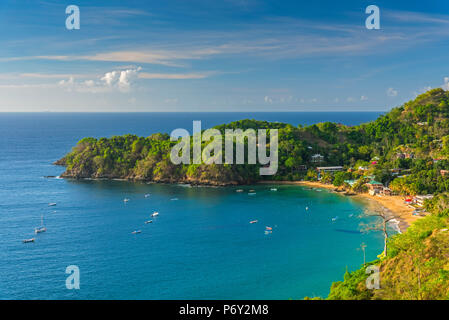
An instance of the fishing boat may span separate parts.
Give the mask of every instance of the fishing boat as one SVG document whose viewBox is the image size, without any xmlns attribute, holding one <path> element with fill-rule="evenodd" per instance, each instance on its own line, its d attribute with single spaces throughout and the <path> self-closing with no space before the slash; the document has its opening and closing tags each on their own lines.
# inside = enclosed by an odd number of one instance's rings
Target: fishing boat
<svg viewBox="0 0 449 320">
<path fill-rule="evenodd" d="M 267 231 L 272 231 L 272 227 L 268 227 L 267 225 L 266 230 Z"/>
<path fill-rule="evenodd" d="M 55 206 L 58 204 L 54 203 L 49 203 L 48 206 Z"/>
<path fill-rule="evenodd" d="M 41 226 L 37 228 L 35 228 L 35 234 L 46 232 L 47 230 L 44 226 L 43 220 L 43 216 L 41 216 Z"/>
<path fill-rule="evenodd" d="M 135 230 L 137 231 L 133 231 L 132 234 L 140 234 L 141 232 L 141 230 Z"/>
<path fill-rule="evenodd" d="M 26 239 L 21 242 L 25 243 L 30 243 L 35 241 L 35 238 L 30 238 L 32 239 Z"/>
<path fill-rule="evenodd" d="M 150 197 L 150 194 L 145 194 L 144 198 L 145 197 L 146 198 Z"/>
<path fill-rule="evenodd" d="M 277 188 L 271 188 L 270 191 L 277 191 Z"/>
<path fill-rule="evenodd" d="M 130 201 L 130 199 L 126 198 L 122 201 L 124 201 L 124 203 L 126 203 Z"/>
<path fill-rule="evenodd" d="M 145 224 L 148 224 L 154 222 L 151 220 L 147 220 L 149 221 L 145 221 Z"/>
<path fill-rule="evenodd" d="M 332 219 L 333 223 L 334 222 L 338 220 L 338 216 L 337 216 L 333 218 Z"/>
<path fill-rule="evenodd" d="M 243 189 L 239 189 L 235 191 L 239 193 L 240 193 L 245 191 Z"/>
<path fill-rule="evenodd" d="M 158 212 L 154 212 L 154 213 L 150 215 L 153 217 L 155 217 L 159 215 L 159 213 Z"/>
<path fill-rule="evenodd" d="M 249 222 L 251 223 L 249 224 L 254 224 L 258 222 L 258 220 L 254 220 Z"/>
</svg>

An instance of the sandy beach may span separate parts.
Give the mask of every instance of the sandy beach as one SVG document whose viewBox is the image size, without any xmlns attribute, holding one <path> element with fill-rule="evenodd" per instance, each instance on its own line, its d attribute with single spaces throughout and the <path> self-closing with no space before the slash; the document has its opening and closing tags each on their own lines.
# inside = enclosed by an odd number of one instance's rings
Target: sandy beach
<svg viewBox="0 0 449 320">
<path fill-rule="evenodd" d="M 365 202 L 370 210 L 375 211 L 386 209 L 397 219 L 399 228 L 401 232 L 404 232 L 410 225 L 412 223 L 420 218 L 419 216 L 412 216 L 413 209 L 404 203 L 404 196 L 382 196 L 380 195 L 372 196 L 367 193 L 359 194 L 351 197 Z M 266 184 L 274 184 L 299 185 L 316 188 L 330 189 L 333 190 L 337 188 L 335 186 L 318 182 L 302 181 L 265 181 L 259 183 Z"/>
</svg>

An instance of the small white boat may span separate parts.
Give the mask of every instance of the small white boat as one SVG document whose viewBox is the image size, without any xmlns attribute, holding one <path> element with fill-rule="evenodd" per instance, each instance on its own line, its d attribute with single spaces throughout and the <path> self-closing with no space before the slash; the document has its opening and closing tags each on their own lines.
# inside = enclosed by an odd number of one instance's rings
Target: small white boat
<svg viewBox="0 0 449 320">
<path fill-rule="evenodd" d="M 338 216 L 337 216 L 333 218 L 332 217 L 332 222 L 334 222 L 338 220 Z"/>
<path fill-rule="evenodd" d="M 251 223 L 249 224 L 253 224 L 258 223 L 258 220 L 254 220 L 249 222 Z"/>
<path fill-rule="evenodd" d="M 240 193 L 245 191 L 243 189 L 239 189 L 235 191 L 239 193 Z"/>
<path fill-rule="evenodd" d="M 58 204 L 54 203 L 49 203 L 48 206 L 55 206 Z"/>
<path fill-rule="evenodd" d="M 146 198 L 150 197 L 150 194 L 145 194 L 145 198 Z"/>
<path fill-rule="evenodd" d="M 308 211 L 309 209 L 309 207 L 305 207 L 305 210 Z"/>
<path fill-rule="evenodd" d="M 149 221 L 145 221 L 145 224 L 148 224 L 154 222 L 151 220 L 147 220 Z"/>
<path fill-rule="evenodd" d="M 135 230 L 137 231 L 133 231 L 132 234 L 140 234 L 141 232 L 141 230 Z"/>
<path fill-rule="evenodd" d="M 265 235 L 272 234 L 272 231 L 267 230 L 263 233 L 267 234 Z"/>
<path fill-rule="evenodd" d="M 35 241 L 35 238 L 30 238 L 32 239 L 26 239 L 21 242 L 25 243 L 30 243 Z"/>
<path fill-rule="evenodd" d="M 126 198 L 122 201 L 124 201 L 124 203 L 126 203 L 130 201 L 130 199 Z"/>
<path fill-rule="evenodd" d="M 155 217 L 159 215 L 159 213 L 158 212 L 154 212 L 154 213 L 150 215 L 153 217 Z"/>
<path fill-rule="evenodd" d="M 43 216 L 41 216 L 41 226 L 36 228 L 35 229 L 35 234 L 46 232 L 48 230 L 44 227 Z"/>
<path fill-rule="evenodd" d="M 180 199 L 176 198 L 173 198 L 169 200 L 173 201 L 178 201 Z"/>
<path fill-rule="evenodd" d="M 39 227 L 41 228 L 35 228 L 35 234 L 46 232 L 48 230 L 44 227 Z"/>
<path fill-rule="evenodd" d="M 271 188 L 270 191 L 277 191 L 277 188 Z"/>
</svg>

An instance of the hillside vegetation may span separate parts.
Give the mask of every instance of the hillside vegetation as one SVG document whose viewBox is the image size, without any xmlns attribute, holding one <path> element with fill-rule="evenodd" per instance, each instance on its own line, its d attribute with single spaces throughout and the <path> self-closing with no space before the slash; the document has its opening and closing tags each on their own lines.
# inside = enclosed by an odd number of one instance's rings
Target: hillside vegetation
<svg viewBox="0 0 449 320">
<path fill-rule="evenodd" d="M 403 194 L 429 193 L 449 191 L 449 182 L 441 177 L 440 170 L 449 169 L 447 158 L 449 154 L 449 93 L 441 89 L 434 89 L 380 117 L 376 121 L 351 127 L 329 122 L 297 127 L 287 124 L 250 120 L 242 120 L 215 127 L 222 132 L 226 129 L 279 129 L 279 168 L 275 176 L 263 177 L 258 174 L 260 165 L 207 165 L 203 164 L 175 165 L 171 163 L 169 155 L 171 148 L 177 143 L 170 141 L 168 134 L 154 134 L 146 138 L 133 135 L 116 136 L 109 138 L 83 138 L 70 153 L 55 163 L 66 167 L 63 177 L 78 178 L 121 178 L 133 180 L 165 182 L 186 182 L 210 184 L 248 184 L 262 179 L 279 180 L 316 179 L 314 168 L 318 165 L 340 165 L 350 168 L 369 167 L 370 173 L 383 183 L 388 184 L 396 191 Z M 337 179 L 336 184 L 342 184 L 344 179 L 359 179 L 367 174 L 354 170 Z M 390 171 L 396 168 L 409 170 L 409 174 L 400 178 L 394 176 Z M 325 157 L 321 163 L 314 163 L 311 157 L 315 154 L 320 154 Z M 397 158 L 398 153 L 415 155 L 413 159 Z M 372 167 L 372 159 L 377 159 L 376 165 Z M 335 177 L 327 177 L 332 183 Z"/>
<path fill-rule="evenodd" d="M 405 233 L 389 238 L 387 256 L 370 263 L 380 266 L 381 289 L 371 291 L 366 288 L 365 266 L 356 271 L 345 273 L 343 281 L 332 284 L 328 299 L 449 299 L 449 233 L 447 229 L 449 222 L 449 92 L 439 89 L 434 89 L 399 107 L 371 122 L 352 127 L 329 122 L 297 127 L 287 124 L 250 120 L 243 120 L 217 126 L 222 133 L 227 129 L 279 129 L 279 168 L 275 176 L 259 176 L 259 165 L 214 165 L 198 164 L 174 165 L 170 160 L 170 150 L 177 142 L 171 142 L 167 134 L 154 134 L 146 138 L 129 135 L 98 139 L 85 137 L 63 158 L 55 163 L 66 166 L 66 170 L 61 176 L 79 179 L 84 178 L 123 178 L 133 180 L 163 182 L 182 182 L 223 185 L 252 183 L 263 179 L 276 180 L 317 180 L 316 166 L 344 166 L 345 170 L 334 174 L 324 173 L 320 181 L 351 189 L 356 192 L 366 191 L 366 182 L 374 179 L 389 187 L 395 192 L 402 195 L 435 194 L 433 199 L 424 204 L 432 214 L 415 222 Z M 325 157 L 319 162 L 314 162 L 313 157 L 316 153 Z M 348 185 L 347 180 L 354 180 L 352 186 Z"/>
</svg>

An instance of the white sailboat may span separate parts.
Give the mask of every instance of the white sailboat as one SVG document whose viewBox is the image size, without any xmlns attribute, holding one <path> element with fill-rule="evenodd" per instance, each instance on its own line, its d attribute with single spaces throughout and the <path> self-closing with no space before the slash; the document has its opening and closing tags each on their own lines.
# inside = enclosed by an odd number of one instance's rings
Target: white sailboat
<svg viewBox="0 0 449 320">
<path fill-rule="evenodd" d="M 43 214 L 41 217 L 41 226 L 37 228 L 35 228 L 35 234 L 46 232 L 47 229 L 44 227 L 43 218 Z"/>
</svg>

